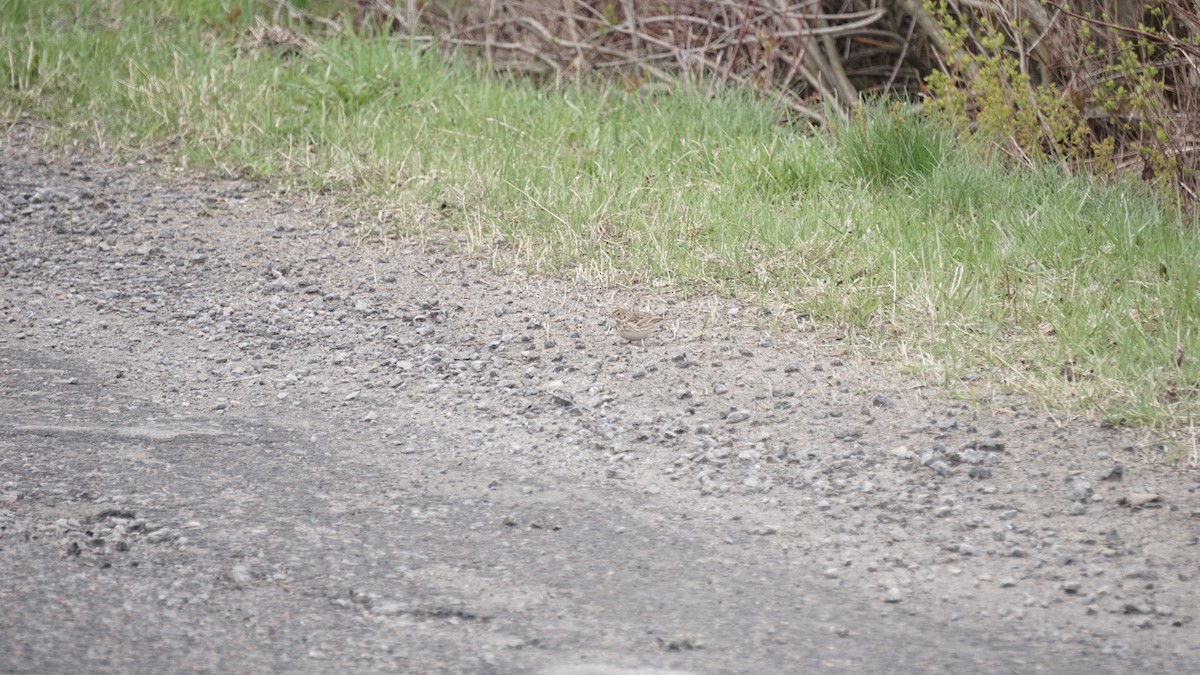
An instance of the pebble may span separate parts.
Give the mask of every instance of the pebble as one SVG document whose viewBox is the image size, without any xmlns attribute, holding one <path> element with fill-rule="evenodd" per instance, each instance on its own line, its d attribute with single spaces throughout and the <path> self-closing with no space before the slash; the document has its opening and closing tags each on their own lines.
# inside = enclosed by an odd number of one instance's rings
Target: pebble
<svg viewBox="0 0 1200 675">
<path fill-rule="evenodd" d="M 239 586 L 244 586 L 250 584 L 254 578 L 249 568 L 241 564 L 235 564 L 230 568 L 229 575 L 229 579 Z"/>
<path fill-rule="evenodd" d="M 1093 491 L 1091 484 L 1089 482 L 1081 480 L 1077 480 L 1072 483 L 1069 497 L 1072 502 L 1085 502 L 1092 497 Z"/>
</svg>

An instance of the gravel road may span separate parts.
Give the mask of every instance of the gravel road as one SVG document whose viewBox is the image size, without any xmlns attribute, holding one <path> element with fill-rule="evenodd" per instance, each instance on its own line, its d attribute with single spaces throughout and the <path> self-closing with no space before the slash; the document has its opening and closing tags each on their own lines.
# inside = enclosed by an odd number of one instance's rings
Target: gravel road
<svg viewBox="0 0 1200 675">
<path fill-rule="evenodd" d="M 820 329 L 770 335 L 755 327 L 754 309 L 726 300 L 659 297 L 490 271 L 488 264 L 430 244 L 358 236 L 317 198 L 286 196 L 260 185 L 179 172 L 157 161 L 114 165 L 97 150 L 70 152 L 39 147 L 29 127 L 16 126 L 0 137 L 0 640 L 0 672 L 50 673 L 311 672 L 616 674 L 621 673 L 1199 673 L 1200 472 L 1164 466 L 1160 449 L 1135 432 L 1056 418 L 1016 395 L 979 411 L 884 364 L 859 361 Z M 606 316 L 621 303 L 666 313 L 670 318 L 644 346 L 624 344 Z"/>
</svg>

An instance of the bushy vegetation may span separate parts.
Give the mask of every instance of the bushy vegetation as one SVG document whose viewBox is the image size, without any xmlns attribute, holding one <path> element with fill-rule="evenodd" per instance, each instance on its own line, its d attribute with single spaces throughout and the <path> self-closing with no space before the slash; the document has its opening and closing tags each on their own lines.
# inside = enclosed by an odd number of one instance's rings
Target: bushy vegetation
<svg viewBox="0 0 1200 675">
<path fill-rule="evenodd" d="M 707 84 L 755 90 L 797 119 L 817 124 L 846 121 L 865 98 L 891 94 L 910 101 L 927 100 L 957 125 L 992 141 L 993 146 L 1019 162 L 1062 161 L 1074 171 L 1135 174 L 1171 188 L 1188 204 L 1198 199 L 1200 116 L 1200 23 L 1195 4 L 1183 0 L 1113 3 L 1100 0 L 989 0 L 949 3 L 944 0 L 820 0 L 815 2 L 651 0 L 528 0 L 506 3 L 441 1 L 415 3 L 374 1 L 335 3 L 359 30 L 380 30 L 473 52 L 492 69 L 516 72 L 559 84 L 571 78 L 608 77 L 631 89 L 671 86 L 682 78 Z"/>
</svg>

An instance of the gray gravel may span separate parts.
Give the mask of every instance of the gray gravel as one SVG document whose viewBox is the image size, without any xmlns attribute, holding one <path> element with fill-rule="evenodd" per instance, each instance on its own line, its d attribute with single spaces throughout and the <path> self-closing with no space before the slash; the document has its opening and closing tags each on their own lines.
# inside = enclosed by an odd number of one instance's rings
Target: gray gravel
<svg viewBox="0 0 1200 675">
<path fill-rule="evenodd" d="M 438 243 L 359 237 L 354 223 L 337 222 L 324 204 L 248 183 L 179 173 L 153 161 L 117 167 L 95 154 L 42 150 L 19 125 L 0 144 L 0 563 L 0 672 L 375 672 L 458 673 L 1133 672 L 1200 672 L 1200 632 L 1193 623 L 1199 605 L 1200 475 L 1163 466 L 1161 450 L 1136 432 L 1053 418 L 1018 396 L 995 396 L 983 412 L 879 364 L 858 362 L 819 330 L 766 336 L 754 327 L 754 310 L 723 299 L 648 298 L 516 274 L 500 275 Z M 644 346 L 623 344 L 606 321 L 611 304 L 644 300 L 671 318 Z"/>
</svg>

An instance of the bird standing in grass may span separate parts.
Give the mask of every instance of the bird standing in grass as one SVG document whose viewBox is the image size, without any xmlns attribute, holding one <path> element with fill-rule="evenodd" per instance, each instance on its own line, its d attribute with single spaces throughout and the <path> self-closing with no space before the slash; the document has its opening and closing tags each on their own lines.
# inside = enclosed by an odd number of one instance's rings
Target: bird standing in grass
<svg viewBox="0 0 1200 675">
<path fill-rule="evenodd" d="M 631 342 L 637 341 L 642 342 L 653 333 L 656 328 L 666 318 L 661 316 L 647 312 L 631 309 L 619 308 L 614 310 L 611 314 L 617 325 L 617 332 L 620 337 Z"/>
</svg>

